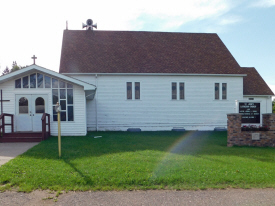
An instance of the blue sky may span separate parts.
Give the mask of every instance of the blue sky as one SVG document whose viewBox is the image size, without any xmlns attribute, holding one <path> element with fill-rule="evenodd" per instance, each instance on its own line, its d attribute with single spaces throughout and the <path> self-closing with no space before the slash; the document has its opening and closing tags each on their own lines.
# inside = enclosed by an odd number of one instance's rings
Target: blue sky
<svg viewBox="0 0 275 206">
<path fill-rule="evenodd" d="M 240 65 L 246 67 L 255 67 L 274 92 L 275 92 L 275 0 L 176 0 L 162 1 L 148 0 L 128 1 L 124 0 L 110 1 L 103 0 L 97 1 L 86 1 L 80 0 L 76 1 L 50 0 L 45 1 L 23 0 L 0 1 L 0 71 L 2 72 L 7 66 L 10 68 L 13 61 L 17 61 L 18 65 L 24 66 L 32 64 L 31 56 L 35 55 L 39 58 L 35 61 L 39 65 L 58 72 L 60 57 L 63 31 L 66 27 L 66 21 L 68 21 L 68 28 L 74 30 L 82 30 L 81 24 L 89 18 L 93 19 L 94 23 L 98 23 L 98 30 L 127 30 L 150 31 L 183 32 L 217 33 L 232 54 Z"/>
</svg>

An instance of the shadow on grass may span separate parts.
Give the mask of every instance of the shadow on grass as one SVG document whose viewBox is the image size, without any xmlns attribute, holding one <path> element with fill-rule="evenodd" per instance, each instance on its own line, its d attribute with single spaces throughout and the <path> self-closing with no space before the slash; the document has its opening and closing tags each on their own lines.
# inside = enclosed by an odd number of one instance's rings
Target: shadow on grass
<svg viewBox="0 0 275 206">
<path fill-rule="evenodd" d="M 274 162 L 274 157 L 262 155 L 266 152 L 270 153 L 269 151 L 275 148 L 236 147 L 227 148 L 227 132 L 201 131 L 189 132 L 142 132 L 138 133 L 122 132 L 89 132 L 87 136 L 83 137 L 62 137 L 62 159 L 66 160 L 71 160 L 83 157 L 96 156 L 100 156 L 108 154 L 126 152 L 132 152 L 146 150 L 154 150 L 183 155 L 215 155 L 238 156 L 255 159 L 266 162 Z M 24 154 L 26 156 L 30 156 L 35 158 L 58 159 L 58 148 L 57 137 L 52 137 L 47 140 L 42 142 Z M 94 138 L 94 136 L 103 136 L 100 138 Z"/>
<path fill-rule="evenodd" d="M 63 160 L 66 164 L 70 166 L 70 168 L 71 168 L 83 178 L 85 182 L 85 185 L 94 185 L 94 180 L 93 182 L 89 176 L 82 173 L 80 169 L 79 169 L 72 163 L 71 162 L 71 161 L 67 159 L 63 159 Z"/>
</svg>

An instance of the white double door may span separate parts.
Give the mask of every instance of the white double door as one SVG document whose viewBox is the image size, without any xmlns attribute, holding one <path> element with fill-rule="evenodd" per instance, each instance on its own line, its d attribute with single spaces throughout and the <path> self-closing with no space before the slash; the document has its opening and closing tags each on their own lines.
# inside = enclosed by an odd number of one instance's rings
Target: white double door
<svg viewBox="0 0 275 206">
<path fill-rule="evenodd" d="M 19 94 L 21 95 L 16 95 L 16 114 L 15 118 L 16 122 L 16 130 L 19 131 L 42 131 L 42 123 L 41 118 L 44 112 L 48 113 L 47 104 L 47 95 L 28 94 L 24 95 L 25 94 Z"/>
</svg>

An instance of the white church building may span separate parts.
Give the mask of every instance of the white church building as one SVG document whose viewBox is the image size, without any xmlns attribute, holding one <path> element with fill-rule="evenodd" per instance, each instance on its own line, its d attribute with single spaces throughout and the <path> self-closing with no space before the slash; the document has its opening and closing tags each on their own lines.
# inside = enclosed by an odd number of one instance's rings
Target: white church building
<svg viewBox="0 0 275 206">
<path fill-rule="evenodd" d="M 14 114 L 14 130 L 18 132 L 41 130 L 41 117 L 44 112 L 50 114 L 51 134 L 57 136 L 57 116 L 54 107 L 58 101 L 61 106 L 61 129 L 62 135 L 86 135 L 87 131 L 124 131 L 131 130 L 152 131 L 191 130 L 213 130 L 217 128 L 227 128 L 227 113 L 244 113 L 244 123 L 262 124 L 261 113 L 272 113 L 272 98 L 274 94 L 259 74 L 255 68 L 241 67 L 223 43 L 217 34 L 211 33 L 182 33 L 125 31 L 64 30 L 59 73 L 47 69 L 34 64 L 22 69 L 0 77 L 0 88 L 3 94 L 2 106 L 3 113 Z"/>
</svg>

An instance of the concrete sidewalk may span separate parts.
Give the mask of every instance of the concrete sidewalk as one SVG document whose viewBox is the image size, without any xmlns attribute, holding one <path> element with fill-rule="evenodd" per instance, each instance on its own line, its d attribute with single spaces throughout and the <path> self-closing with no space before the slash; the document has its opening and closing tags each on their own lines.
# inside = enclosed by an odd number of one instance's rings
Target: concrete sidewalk
<svg viewBox="0 0 275 206">
<path fill-rule="evenodd" d="M 188 191 L 159 190 L 137 191 L 110 191 L 104 192 L 100 191 L 96 192 L 64 192 L 57 197 L 56 196 L 57 192 L 36 190 L 30 193 L 23 193 L 12 191 L 8 191 L 0 193 L 0 205 L 3 206 L 17 205 L 24 206 L 50 205 L 57 206 L 72 206 L 76 205 L 91 206 L 149 206 L 222 206 L 275 206 L 275 189 L 225 189 L 223 190 L 210 190 Z"/>
<path fill-rule="evenodd" d="M 28 150 L 29 149 L 38 144 L 40 143 L 0 143 L 0 166 L 4 164 L 10 160 L 21 154 L 22 154 Z"/>
</svg>

